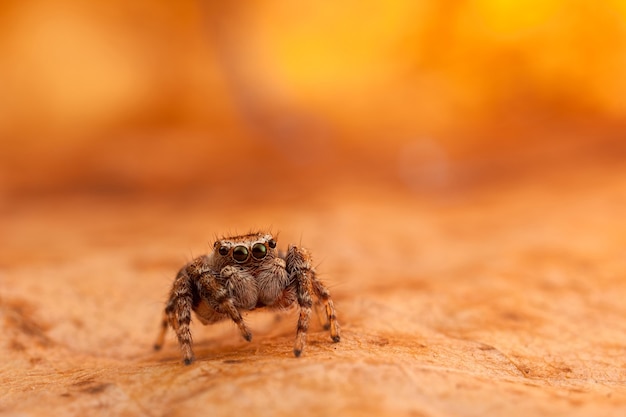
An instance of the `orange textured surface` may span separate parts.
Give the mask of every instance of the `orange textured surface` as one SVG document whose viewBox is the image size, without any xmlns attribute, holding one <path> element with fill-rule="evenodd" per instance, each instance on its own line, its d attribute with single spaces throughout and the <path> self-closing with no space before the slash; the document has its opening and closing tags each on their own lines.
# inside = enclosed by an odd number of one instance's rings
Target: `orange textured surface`
<svg viewBox="0 0 626 417">
<path fill-rule="evenodd" d="M 192 206 L 137 201 L 131 204 L 80 200 L 23 206 L 3 211 L 1 245 L 2 319 L 0 411 L 39 416 L 53 412 L 68 415 L 194 415 L 209 411 L 214 415 L 292 415 L 366 414 L 385 415 L 622 415 L 626 407 L 624 352 L 626 348 L 625 228 L 622 218 L 626 202 L 626 173 L 600 169 L 580 175 L 548 177 L 542 187 L 533 183 L 478 191 L 461 203 L 422 201 L 390 190 L 346 196 L 345 190 L 333 190 L 329 196 L 304 206 L 216 208 L 211 202 L 196 201 Z M 305 356 L 296 360 L 291 354 L 296 316 L 255 313 L 248 316 L 255 340 L 244 343 L 232 322 L 209 327 L 193 324 L 198 362 L 184 368 L 175 341 L 170 337 L 163 352 L 151 352 L 163 301 L 173 274 L 186 259 L 205 250 L 208 236 L 244 224 L 249 225 L 272 224 L 281 231 L 280 243 L 302 240 L 321 262 L 320 269 L 333 291 L 343 329 L 343 342 L 334 345 L 320 326 L 313 326 Z"/>
</svg>

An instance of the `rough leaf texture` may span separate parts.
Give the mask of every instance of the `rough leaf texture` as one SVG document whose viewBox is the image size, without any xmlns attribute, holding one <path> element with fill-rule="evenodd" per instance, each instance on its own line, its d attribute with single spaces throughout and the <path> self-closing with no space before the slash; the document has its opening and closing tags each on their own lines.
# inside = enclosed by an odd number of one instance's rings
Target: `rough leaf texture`
<svg viewBox="0 0 626 417">
<path fill-rule="evenodd" d="M 201 202 L 187 208 L 150 203 L 119 204 L 93 201 L 41 202 L 6 211 L 1 218 L 0 285 L 0 412 L 40 416 L 61 413 L 68 415 L 294 415 L 406 415 L 425 416 L 540 415 L 621 415 L 626 407 L 624 354 L 626 349 L 625 227 L 626 183 L 616 173 L 599 172 L 583 185 L 563 188 L 563 178 L 537 184 L 480 190 L 458 202 L 427 202 L 390 190 L 338 199 L 308 207 L 242 210 L 231 216 Z M 166 294 L 177 267 L 203 250 L 220 227 L 247 227 L 265 219 L 280 227 L 279 245 L 302 240 L 320 262 L 319 270 L 333 292 L 343 330 L 343 342 L 334 345 L 319 325 L 312 326 L 306 355 L 296 360 L 291 352 L 297 316 L 294 310 L 281 315 L 259 313 L 246 316 L 255 338 L 248 345 L 230 322 L 206 327 L 192 323 L 198 359 L 194 366 L 182 366 L 176 342 L 170 336 L 162 352 L 151 352 Z"/>
</svg>

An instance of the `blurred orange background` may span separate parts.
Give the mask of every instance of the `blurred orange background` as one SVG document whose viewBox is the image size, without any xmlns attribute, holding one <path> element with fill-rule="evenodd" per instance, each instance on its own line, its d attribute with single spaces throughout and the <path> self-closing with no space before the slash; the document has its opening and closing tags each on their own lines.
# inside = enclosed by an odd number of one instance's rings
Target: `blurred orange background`
<svg viewBox="0 0 626 417">
<path fill-rule="evenodd" d="M 626 153 L 623 137 L 626 110 L 626 1 L 558 0 L 358 1 L 304 3 L 279 0 L 258 3 L 182 1 L 101 1 L 43 0 L 36 2 L 4 2 L 0 12 L 0 196 L 145 193 L 163 195 L 249 190 L 304 193 L 339 184 L 359 183 L 397 186 L 413 193 L 448 194 L 487 183 L 560 171 L 619 165 Z"/>
</svg>

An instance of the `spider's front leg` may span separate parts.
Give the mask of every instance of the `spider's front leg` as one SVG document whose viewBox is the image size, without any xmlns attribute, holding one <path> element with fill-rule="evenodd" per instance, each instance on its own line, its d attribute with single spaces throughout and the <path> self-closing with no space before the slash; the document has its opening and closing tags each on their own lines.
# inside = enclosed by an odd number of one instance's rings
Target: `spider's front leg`
<svg viewBox="0 0 626 417">
<path fill-rule="evenodd" d="M 300 309 L 294 351 L 296 357 L 300 356 L 306 344 L 306 338 L 313 304 L 312 295 L 313 293 L 324 305 L 330 329 L 331 337 L 334 342 L 339 342 L 340 338 L 340 332 L 333 304 L 328 289 L 317 278 L 315 271 L 312 266 L 310 253 L 304 248 L 299 248 L 294 245 L 290 245 L 286 257 L 287 270 L 290 277 L 290 281 L 295 283 L 296 287 L 297 299 Z"/>
<path fill-rule="evenodd" d="M 340 328 L 336 316 L 334 304 L 331 298 L 330 293 L 326 286 L 318 279 L 314 270 L 311 270 L 313 290 L 319 301 L 324 307 L 327 321 L 324 326 L 325 330 L 330 330 L 330 334 L 332 341 L 336 343 L 340 341 L 341 337 L 340 332 Z"/>
<path fill-rule="evenodd" d="M 188 365 L 192 363 L 194 359 L 194 354 L 192 348 L 192 341 L 191 332 L 189 327 L 191 319 L 191 312 L 193 303 L 192 284 L 187 272 L 183 269 L 178 274 L 174 282 L 164 313 L 160 332 L 154 345 L 155 350 L 159 350 L 163 345 L 166 332 L 167 332 L 168 324 L 175 330 L 179 344 L 182 350 L 184 363 Z"/>
</svg>

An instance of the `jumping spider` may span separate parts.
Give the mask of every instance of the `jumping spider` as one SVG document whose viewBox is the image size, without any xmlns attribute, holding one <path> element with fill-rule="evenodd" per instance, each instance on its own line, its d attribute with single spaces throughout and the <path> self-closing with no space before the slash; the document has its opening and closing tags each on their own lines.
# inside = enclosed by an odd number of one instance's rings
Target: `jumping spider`
<svg viewBox="0 0 626 417">
<path fill-rule="evenodd" d="M 340 342 L 340 331 L 329 291 L 317 277 L 308 250 L 291 244 L 286 253 L 278 250 L 275 238 L 270 233 L 252 233 L 244 235 L 223 238 L 216 241 L 210 254 L 198 257 L 183 267 L 176 276 L 163 316 L 161 329 L 154 347 L 157 351 L 162 347 L 167 330 L 170 325 L 176 333 L 182 352 L 184 363 L 189 366 L 194 360 L 190 327 L 192 309 L 201 323 L 206 325 L 230 318 L 238 327 L 245 340 L 250 341 L 252 336 L 240 313 L 266 307 L 270 309 L 284 309 L 297 303 L 300 309 L 294 351 L 296 357 L 300 356 L 306 344 L 306 337 L 313 305 L 312 294 L 317 298 L 315 307 L 325 306 L 325 328 L 330 330 L 332 342 Z"/>
</svg>

